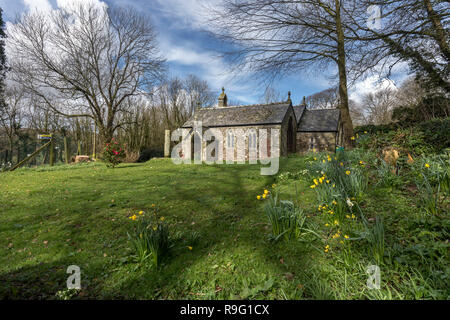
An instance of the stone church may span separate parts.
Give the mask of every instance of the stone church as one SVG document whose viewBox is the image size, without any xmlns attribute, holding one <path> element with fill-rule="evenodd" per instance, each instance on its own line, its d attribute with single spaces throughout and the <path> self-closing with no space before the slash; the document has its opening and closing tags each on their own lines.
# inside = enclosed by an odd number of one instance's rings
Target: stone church
<svg viewBox="0 0 450 320">
<path fill-rule="evenodd" d="M 334 152 L 337 146 L 342 144 L 342 126 L 339 109 L 308 109 L 303 98 L 303 105 L 293 106 L 289 91 L 287 100 L 275 103 L 240 106 L 228 106 L 224 87 L 219 97 L 217 107 L 201 108 L 196 109 L 193 117 L 183 124 L 182 129 L 189 130 L 188 138 L 193 143 L 196 138 L 202 143 L 202 159 L 205 155 L 206 141 L 202 141 L 202 135 L 205 130 L 210 129 L 220 133 L 223 138 L 223 148 L 239 148 L 235 134 L 240 128 L 245 134 L 245 145 L 241 146 L 245 149 L 245 159 L 249 160 L 249 150 L 255 149 L 258 143 L 257 132 L 261 129 L 266 129 L 270 136 L 271 129 L 278 129 L 279 135 L 278 140 L 280 156 L 286 156 L 293 153 L 304 153 L 310 151 L 329 151 Z M 193 130 L 195 121 L 202 121 L 202 132 L 196 134 Z M 267 149 L 270 156 L 270 143 Z"/>
</svg>

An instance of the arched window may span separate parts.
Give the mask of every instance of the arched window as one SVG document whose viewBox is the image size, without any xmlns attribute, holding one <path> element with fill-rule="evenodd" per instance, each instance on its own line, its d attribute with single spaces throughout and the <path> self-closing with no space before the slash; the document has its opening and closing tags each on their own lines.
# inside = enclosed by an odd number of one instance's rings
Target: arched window
<svg viewBox="0 0 450 320">
<path fill-rule="evenodd" d="M 310 139 L 310 143 L 309 150 L 311 151 L 315 151 L 316 149 L 316 141 L 315 137 L 311 137 Z"/>
<path fill-rule="evenodd" d="M 251 129 L 248 136 L 248 141 L 249 149 L 256 149 L 257 147 L 257 138 L 256 131 L 253 129 Z"/>
<path fill-rule="evenodd" d="M 227 147 L 230 148 L 234 148 L 235 144 L 235 136 L 233 130 L 228 130 L 227 135 Z"/>
</svg>

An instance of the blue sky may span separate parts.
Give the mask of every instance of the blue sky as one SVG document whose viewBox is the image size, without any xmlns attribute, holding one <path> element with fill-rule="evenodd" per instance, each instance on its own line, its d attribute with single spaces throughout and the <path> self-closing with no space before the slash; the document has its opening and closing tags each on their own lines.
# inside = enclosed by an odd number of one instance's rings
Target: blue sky
<svg viewBox="0 0 450 320">
<path fill-rule="evenodd" d="M 191 73 L 209 82 L 212 89 L 219 95 L 221 87 L 225 87 L 229 100 L 245 104 L 260 102 L 265 89 L 258 80 L 242 74 L 229 74 L 230 67 L 220 54 L 224 44 L 205 32 L 209 28 L 204 13 L 204 1 L 196 0 L 104 0 L 108 5 L 131 6 L 149 15 L 158 32 L 158 36 L 161 52 L 167 60 L 170 75 L 183 77 Z M 328 88 L 333 82 L 327 75 L 327 72 L 318 72 L 311 70 L 307 72 L 297 72 L 273 83 L 273 87 L 287 98 L 287 92 L 291 90 L 293 103 L 298 105 L 303 97 Z M 46 9 L 51 8 L 55 9 L 61 4 L 71 0 L 0 0 L 0 5 L 4 11 L 4 17 L 6 21 L 13 21 L 16 15 L 31 8 Z M 371 91 L 376 87 L 386 85 L 386 81 L 377 85 L 375 77 L 362 82 L 358 83 L 351 91 L 352 97 L 357 99 L 360 94 Z M 209 0 L 207 5 L 214 5 L 215 0 Z M 101 0 L 84 0 L 98 2 Z M 332 70 L 328 74 L 332 75 Z"/>
</svg>

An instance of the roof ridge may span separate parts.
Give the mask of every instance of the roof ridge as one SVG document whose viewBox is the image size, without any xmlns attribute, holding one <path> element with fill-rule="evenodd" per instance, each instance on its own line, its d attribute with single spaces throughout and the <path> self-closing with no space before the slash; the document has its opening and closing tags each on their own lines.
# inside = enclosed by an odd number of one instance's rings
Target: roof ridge
<svg viewBox="0 0 450 320">
<path fill-rule="evenodd" d="M 200 108 L 200 110 L 205 109 L 220 109 L 233 108 L 237 108 L 241 107 L 242 108 L 247 107 L 262 106 L 279 105 L 288 104 L 287 100 L 283 102 L 277 102 L 265 104 L 258 104 L 244 105 L 228 106 L 220 107 L 216 106 L 210 107 L 204 107 Z"/>
</svg>

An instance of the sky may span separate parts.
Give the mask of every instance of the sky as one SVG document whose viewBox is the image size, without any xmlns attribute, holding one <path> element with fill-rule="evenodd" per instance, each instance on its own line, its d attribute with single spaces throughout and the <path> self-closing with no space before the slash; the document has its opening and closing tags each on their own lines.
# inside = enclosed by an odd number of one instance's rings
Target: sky
<svg viewBox="0 0 450 320">
<path fill-rule="evenodd" d="M 82 1 L 105 2 L 109 5 L 130 6 L 148 15 L 155 26 L 158 33 L 158 41 L 161 53 L 166 58 L 170 75 L 182 77 L 193 74 L 208 82 L 212 90 L 219 95 L 223 86 L 226 90 L 228 100 L 240 104 L 252 104 L 261 102 L 265 88 L 258 79 L 252 78 L 245 74 L 230 74 L 230 66 L 221 54 L 226 45 L 208 33 L 208 23 L 205 14 L 204 3 L 213 6 L 218 0 L 94 0 L 82 0 Z M 300 104 L 303 96 L 308 96 L 328 88 L 335 84 L 334 70 L 320 72 L 310 70 L 303 72 L 296 72 L 273 83 L 272 87 L 287 99 L 287 93 L 291 90 L 294 105 Z M 3 10 L 4 21 L 13 22 L 16 17 L 29 10 L 48 10 L 55 9 L 73 0 L 0 0 L 0 6 Z M 392 75 L 391 80 L 383 79 L 373 76 L 358 82 L 350 88 L 350 98 L 360 102 L 363 94 L 389 86 L 394 87 L 407 77 L 404 66 Z"/>
</svg>

